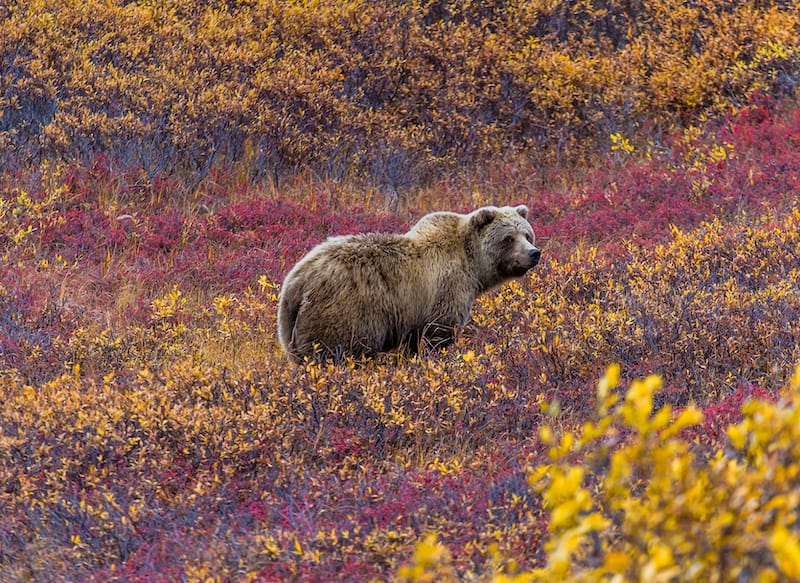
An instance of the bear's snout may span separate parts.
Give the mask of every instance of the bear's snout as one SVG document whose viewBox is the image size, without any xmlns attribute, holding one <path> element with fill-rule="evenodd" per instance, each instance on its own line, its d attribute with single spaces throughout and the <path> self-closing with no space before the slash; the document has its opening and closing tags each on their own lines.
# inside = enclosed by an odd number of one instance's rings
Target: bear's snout
<svg viewBox="0 0 800 583">
<path fill-rule="evenodd" d="M 541 250 L 535 247 L 530 250 L 528 254 L 530 259 L 531 259 L 532 265 L 537 265 L 540 259 L 541 255 Z"/>
</svg>

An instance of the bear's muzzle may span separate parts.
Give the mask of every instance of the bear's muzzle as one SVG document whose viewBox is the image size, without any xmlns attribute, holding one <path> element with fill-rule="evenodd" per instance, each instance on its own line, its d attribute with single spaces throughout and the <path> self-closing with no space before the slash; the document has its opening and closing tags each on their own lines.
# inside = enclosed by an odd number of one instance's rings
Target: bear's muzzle
<svg viewBox="0 0 800 583">
<path fill-rule="evenodd" d="M 541 250 L 535 247 L 530 250 L 528 254 L 531 261 L 531 266 L 535 266 L 539 263 L 541 256 Z"/>
</svg>

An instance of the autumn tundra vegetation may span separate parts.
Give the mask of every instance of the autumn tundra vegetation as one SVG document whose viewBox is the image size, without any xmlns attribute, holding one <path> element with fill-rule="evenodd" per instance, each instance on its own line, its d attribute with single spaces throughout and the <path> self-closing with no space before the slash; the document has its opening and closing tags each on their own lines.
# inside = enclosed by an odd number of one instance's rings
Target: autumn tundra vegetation
<svg viewBox="0 0 800 583">
<path fill-rule="evenodd" d="M 0 578 L 4 581 L 800 581 L 800 122 L 800 5 L 785 1 L 549 0 L 226 1 L 0 0 Z M 486 206 L 525 205 L 543 258 L 531 272 L 478 298 L 454 344 L 414 355 L 393 352 L 338 362 L 287 359 L 279 344 L 276 320 L 282 281 L 295 263 L 329 236 L 369 232 L 404 233 L 430 211 L 468 212 Z"/>
</svg>

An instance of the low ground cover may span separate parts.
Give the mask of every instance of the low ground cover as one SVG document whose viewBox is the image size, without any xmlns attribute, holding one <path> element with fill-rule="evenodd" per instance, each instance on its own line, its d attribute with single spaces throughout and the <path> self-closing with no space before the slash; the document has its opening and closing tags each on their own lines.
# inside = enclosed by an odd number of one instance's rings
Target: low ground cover
<svg viewBox="0 0 800 583">
<path fill-rule="evenodd" d="M 724 554 L 721 578 L 759 573 L 791 578 L 798 543 L 794 517 L 796 380 L 790 381 L 798 353 L 800 217 L 795 201 L 800 167 L 800 114 L 794 106 L 764 100 L 730 117 L 672 137 L 667 154 L 648 158 L 613 149 L 606 170 L 586 171 L 567 188 L 544 187 L 518 166 L 498 165 L 481 177 L 479 191 L 442 181 L 421 192 L 402 215 L 372 207 L 341 206 L 319 182 L 299 180 L 283 198 L 220 173 L 188 199 L 171 196 L 171 184 L 137 186 L 99 158 L 89 167 L 44 166 L 35 173 L 5 174 L 0 199 L 0 350 L 2 391 L 0 449 L 0 573 L 11 579 L 160 580 L 412 579 L 450 576 L 468 580 L 654 572 L 671 577 L 677 560 L 696 561 L 696 577 L 715 577 L 705 568 Z M 294 261 L 328 234 L 372 230 L 402 230 L 431 207 L 462 209 L 488 203 L 528 203 L 546 259 L 531 275 L 477 301 L 472 324 L 449 350 L 410 361 L 389 355 L 365 363 L 290 365 L 279 352 L 274 323 L 280 280 Z M 702 506 L 715 507 L 726 487 L 754 512 L 748 517 L 719 511 L 710 530 L 676 539 Z M 652 528 L 635 537 L 628 521 L 649 512 Z M 757 542 L 745 549 L 739 527 L 759 533 Z M 637 493 L 628 507 L 620 501 L 620 487 Z M 665 467 L 679 467 L 678 479 L 667 480 Z M 718 548 L 717 554 L 697 555 L 703 544 Z M 619 385 L 607 364 L 619 363 Z"/>
</svg>

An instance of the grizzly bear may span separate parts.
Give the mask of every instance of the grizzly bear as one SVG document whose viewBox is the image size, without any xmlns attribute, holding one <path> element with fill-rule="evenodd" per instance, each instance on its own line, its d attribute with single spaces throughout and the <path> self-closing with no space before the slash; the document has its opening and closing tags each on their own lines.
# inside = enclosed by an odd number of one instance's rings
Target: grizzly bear
<svg viewBox="0 0 800 583">
<path fill-rule="evenodd" d="M 297 361 L 306 356 L 340 359 L 344 356 L 369 356 L 398 349 L 407 353 L 444 346 L 452 341 L 457 330 L 467 322 L 472 303 L 479 294 L 510 279 L 522 276 L 539 262 L 541 252 L 534 244 L 534 233 L 527 219 L 528 207 L 522 205 L 514 207 L 484 207 L 467 214 L 437 212 L 423 216 L 407 234 L 387 234 L 373 233 L 333 237 L 314 248 L 290 271 L 283 282 L 278 309 L 278 336 L 284 351 Z"/>
</svg>

